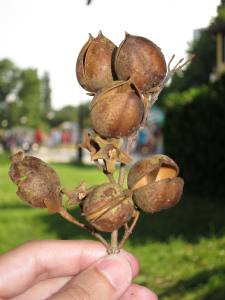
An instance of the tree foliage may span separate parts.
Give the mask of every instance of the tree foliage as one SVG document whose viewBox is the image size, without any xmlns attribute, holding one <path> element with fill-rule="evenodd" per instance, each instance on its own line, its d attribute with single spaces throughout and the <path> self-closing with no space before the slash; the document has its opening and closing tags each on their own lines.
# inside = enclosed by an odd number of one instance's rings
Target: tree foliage
<svg viewBox="0 0 225 300">
<path fill-rule="evenodd" d="M 169 87 L 165 91 L 163 95 L 164 100 L 167 95 L 172 92 L 177 91 L 183 91 L 191 87 L 197 87 L 209 83 L 210 79 L 210 75 L 213 71 L 215 65 L 216 59 L 216 44 L 215 37 L 205 30 L 206 31 L 201 31 L 200 37 L 192 42 L 189 47 L 188 52 L 196 54 L 193 61 L 189 64 L 185 70 L 175 74 Z"/>
<path fill-rule="evenodd" d="M 53 111 L 54 117 L 55 118 L 50 119 L 49 122 L 51 127 L 53 127 L 57 126 L 66 121 L 75 122 L 73 123 L 78 123 L 83 122 L 82 126 L 86 127 L 90 127 L 91 125 L 89 115 L 89 105 L 87 102 L 78 106 L 73 106 L 71 105 L 65 106 L 58 110 Z"/>
<path fill-rule="evenodd" d="M 51 110 L 51 95 L 50 78 L 48 72 L 45 72 L 43 76 L 42 75 L 40 85 L 41 91 L 41 95 L 40 103 L 42 111 L 46 114 Z"/>
<path fill-rule="evenodd" d="M 213 196 L 218 195 L 223 196 L 224 190 L 223 182 L 221 180 L 225 166 L 225 158 L 224 151 L 225 143 L 223 129 L 225 126 L 225 104 L 224 100 L 225 90 L 225 74 L 214 83 L 210 83 L 210 75 L 213 71 L 216 56 L 215 39 L 212 28 L 219 28 L 217 24 L 225 26 L 225 1 L 223 0 L 218 8 L 218 13 L 207 29 L 203 31 L 198 39 L 192 42 L 188 50 L 195 53 L 196 57 L 183 73 L 174 76 L 171 84 L 164 94 L 163 101 L 164 107 L 166 111 L 166 120 L 164 125 L 165 141 L 165 150 L 167 154 L 175 158 L 179 165 L 186 184 L 186 189 L 192 192 L 209 196 Z"/>
<path fill-rule="evenodd" d="M 220 5 L 218 6 L 217 13 L 216 17 L 210 22 L 208 27 L 204 29 L 199 29 L 199 37 L 190 42 L 187 51 L 189 53 L 194 53 L 195 57 L 191 63 L 187 67 L 187 68 L 173 77 L 170 86 L 164 90 L 162 97 L 162 106 L 167 98 L 169 93 L 174 92 L 183 91 L 192 87 L 198 87 L 202 85 L 207 85 L 210 81 L 210 76 L 214 71 L 216 63 L 216 40 L 215 35 L 211 32 L 211 28 L 218 24 L 225 24 L 225 1 L 222 0 Z"/>
<path fill-rule="evenodd" d="M 225 128 L 225 104 L 224 100 L 225 90 L 225 74 L 218 81 L 205 87 L 198 92 L 193 93 L 191 90 L 180 93 L 180 97 L 185 100 L 167 109 L 166 122 L 164 127 L 165 139 L 165 150 L 168 155 L 175 158 L 179 165 L 186 184 L 186 189 L 195 193 L 214 196 L 218 195 L 222 196 L 224 191 L 223 174 L 225 167 L 225 156 L 224 152 L 225 142 L 223 128 Z M 171 94 L 170 97 L 174 97 L 176 102 L 177 94 Z"/>
<path fill-rule="evenodd" d="M 6 122 L 4 126 L 9 127 L 21 125 L 25 125 L 31 127 L 35 127 L 39 126 L 41 122 L 44 122 L 46 113 L 51 110 L 51 99 L 50 80 L 48 75 L 46 72 L 43 77 L 39 77 L 37 69 L 21 69 L 15 66 L 15 65 L 10 59 L 4 59 L 0 61 L 0 126 L 2 125 L 2 121 L 5 120 Z"/>
<path fill-rule="evenodd" d="M 4 60 L 0 60 L 0 102 L 2 103 L 6 101 L 7 101 L 7 97 L 11 94 L 16 93 L 19 87 L 20 77 L 20 72 L 19 70 L 14 64 L 11 60 L 7 59 L 2 59 Z"/>
</svg>

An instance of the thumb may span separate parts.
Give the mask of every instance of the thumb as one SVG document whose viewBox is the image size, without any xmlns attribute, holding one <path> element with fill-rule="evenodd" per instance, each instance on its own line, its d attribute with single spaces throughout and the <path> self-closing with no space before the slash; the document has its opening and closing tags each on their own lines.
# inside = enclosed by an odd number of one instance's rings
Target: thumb
<svg viewBox="0 0 225 300">
<path fill-rule="evenodd" d="M 131 265 L 123 254 L 117 254 L 115 255 L 109 255 L 103 258 L 87 269 L 71 279 L 70 282 L 54 295 L 49 298 L 49 300 L 82 300 L 115 300 L 120 298 L 124 293 L 130 285 L 132 281 L 132 269 Z"/>
</svg>

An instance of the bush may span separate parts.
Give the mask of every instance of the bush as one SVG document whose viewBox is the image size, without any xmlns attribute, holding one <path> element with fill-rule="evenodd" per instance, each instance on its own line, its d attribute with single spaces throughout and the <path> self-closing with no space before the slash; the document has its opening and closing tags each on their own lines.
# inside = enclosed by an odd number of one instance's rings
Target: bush
<svg viewBox="0 0 225 300">
<path fill-rule="evenodd" d="M 181 169 L 181 173 L 185 180 L 187 190 L 199 194 L 214 196 L 215 195 L 220 196 L 224 194 L 224 183 L 225 159 L 225 140 L 224 136 L 225 122 L 225 75 L 216 82 L 205 88 L 199 88 L 200 92 L 186 91 L 180 94 L 176 93 L 174 95 L 176 103 L 180 103 L 176 106 L 171 105 L 172 95 L 170 95 L 169 105 L 167 107 L 166 119 L 164 128 L 165 140 L 165 152 L 176 160 Z M 179 95 L 181 101 L 176 101 Z M 187 100 L 187 94 L 191 97 Z"/>
</svg>

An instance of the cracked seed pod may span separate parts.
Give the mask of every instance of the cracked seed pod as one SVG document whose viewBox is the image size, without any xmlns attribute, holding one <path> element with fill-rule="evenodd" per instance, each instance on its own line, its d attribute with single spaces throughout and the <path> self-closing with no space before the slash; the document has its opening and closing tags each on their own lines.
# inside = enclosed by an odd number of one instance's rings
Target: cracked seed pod
<svg viewBox="0 0 225 300">
<path fill-rule="evenodd" d="M 126 80 L 129 78 L 131 78 L 138 88 L 143 94 L 148 94 L 151 89 L 159 85 L 165 77 L 167 70 L 166 62 L 163 54 L 160 48 L 151 41 L 143 37 L 139 36 L 134 36 L 126 33 L 126 36 L 124 40 L 120 45 L 116 53 L 115 64 L 115 68 L 117 75 L 120 80 Z"/>
<path fill-rule="evenodd" d="M 169 208 L 177 204 L 181 197 L 184 183 L 182 178 L 178 177 L 179 169 L 176 163 L 170 158 L 165 155 L 153 155 L 152 157 L 144 159 L 140 161 L 133 165 L 129 172 L 128 177 L 128 187 L 134 192 L 133 197 L 134 202 L 138 207 L 144 211 L 153 213 L 161 210 Z"/>
<path fill-rule="evenodd" d="M 109 86 L 113 81 L 112 57 L 115 51 L 116 47 L 113 42 L 106 38 L 100 31 L 98 37 L 94 38 L 90 35 L 88 42 L 84 45 L 78 57 L 76 67 L 76 72 L 77 78 L 81 86 L 85 89 L 90 92 L 96 92 L 100 89 Z"/>
<path fill-rule="evenodd" d="M 55 171 L 44 162 L 36 157 L 30 156 L 24 156 L 23 152 L 19 152 L 11 157 L 12 163 L 10 167 L 9 174 L 11 179 L 18 187 L 17 194 L 21 199 L 25 201 L 29 204 L 34 207 L 43 208 L 47 207 L 50 212 L 56 212 L 60 210 L 62 199 L 60 181 L 58 176 Z"/>
<path fill-rule="evenodd" d="M 111 87 L 101 90 L 93 99 L 91 103 L 91 118 L 93 127 L 96 132 L 101 136 L 105 138 L 112 138 L 123 137 L 128 136 L 137 130 L 139 127 L 143 118 L 144 112 L 144 105 L 142 101 L 142 97 L 135 85 L 129 80 L 127 81 L 118 81 L 114 83 Z"/>
<path fill-rule="evenodd" d="M 81 206 L 83 214 L 88 222 L 98 230 L 105 232 L 111 232 L 119 228 L 129 221 L 133 214 L 134 209 L 134 205 L 132 199 L 128 190 L 124 190 L 120 185 L 111 183 L 105 183 L 94 188 L 87 196 L 84 200 Z"/>
</svg>

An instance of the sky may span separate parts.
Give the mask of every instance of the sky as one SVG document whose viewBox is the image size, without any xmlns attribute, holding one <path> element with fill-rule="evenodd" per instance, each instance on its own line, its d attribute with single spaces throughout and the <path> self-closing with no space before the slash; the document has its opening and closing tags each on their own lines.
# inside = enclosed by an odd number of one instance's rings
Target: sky
<svg viewBox="0 0 225 300">
<path fill-rule="evenodd" d="M 80 50 L 88 38 L 88 32 L 97 37 L 99 30 L 108 38 L 118 45 L 124 38 L 126 30 L 130 34 L 143 36 L 151 40 L 161 48 L 167 61 L 175 53 L 177 60 L 186 56 L 187 45 L 193 38 L 194 29 L 203 28 L 207 26 L 212 17 L 216 15 L 216 9 L 221 0 L 93 0 L 91 6 L 86 6 L 86 0 L 0 0 L 0 58 L 10 58 L 18 66 L 24 68 L 32 67 L 39 70 L 40 76 L 45 71 L 49 72 L 51 81 L 52 97 L 53 108 L 58 109 L 66 105 L 77 105 L 89 99 L 85 92 L 78 84 L 75 73 L 76 60 Z"/>
</svg>

